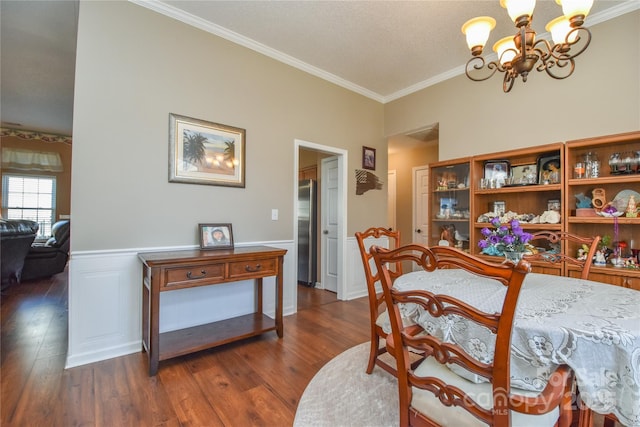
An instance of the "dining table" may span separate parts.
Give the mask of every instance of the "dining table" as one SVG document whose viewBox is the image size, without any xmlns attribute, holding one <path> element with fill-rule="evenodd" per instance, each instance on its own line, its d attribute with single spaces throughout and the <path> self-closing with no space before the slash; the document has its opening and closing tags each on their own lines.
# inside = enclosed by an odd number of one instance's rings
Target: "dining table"
<svg viewBox="0 0 640 427">
<path fill-rule="evenodd" d="M 517 303 L 511 342 L 511 386 L 528 390 L 540 391 L 546 386 L 548 376 L 561 364 L 566 364 L 574 370 L 581 401 L 592 411 L 602 414 L 614 414 L 624 426 L 640 427 L 640 291 L 583 279 L 534 273 L 527 273 Z M 490 313 L 501 311 L 506 288 L 503 284 L 491 278 L 481 277 L 460 269 L 437 269 L 430 272 L 421 270 L 404 274 L 395 280 L 393 287 L 399 291 L 426 290 L 436 294 L 450 295 Z M 414 304 L 405 304 L 400 307 L 404 317 L 422 326 L 427 332 L 447 341 L 473 347 L 472 352 L 480 361 L 492 361 L 495 345 L 495 335 L 487 329 L 454 315 L 433 318 L 421 307 Z M 455 372 L 472 381 L 487 381 L 468 372 Z M 382 326 L 387 333 L 392 329 L 388 323 Z"/>
</svg>

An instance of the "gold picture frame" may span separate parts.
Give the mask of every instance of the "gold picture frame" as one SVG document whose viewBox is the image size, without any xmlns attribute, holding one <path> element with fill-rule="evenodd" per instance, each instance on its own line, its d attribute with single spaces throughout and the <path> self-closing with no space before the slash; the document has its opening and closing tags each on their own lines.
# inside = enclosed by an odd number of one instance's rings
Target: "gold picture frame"
<svg viewBox="0 0 640 427">
<path fill-rule="evenodd" d="M 244 129 L 170 113 L 169 134 L 169 182 L 238 187 L 245 188 L 245 145 L 246 133 Z"/>
</svg>

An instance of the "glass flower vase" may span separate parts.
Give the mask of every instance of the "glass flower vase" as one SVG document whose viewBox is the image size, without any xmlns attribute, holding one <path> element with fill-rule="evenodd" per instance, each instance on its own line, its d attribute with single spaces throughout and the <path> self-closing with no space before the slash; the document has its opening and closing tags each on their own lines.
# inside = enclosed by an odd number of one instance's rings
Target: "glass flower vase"
<svg viewBox="0 0 640 427">
<path fill-rule="evenodd" d="M 504 251 L 504 255 L 507 261 L 511 262 L 515 264 L 518 264 L 519 262 L 523 257 L 525 253 L 524 252 L 514 251 Z"/>
</svg>

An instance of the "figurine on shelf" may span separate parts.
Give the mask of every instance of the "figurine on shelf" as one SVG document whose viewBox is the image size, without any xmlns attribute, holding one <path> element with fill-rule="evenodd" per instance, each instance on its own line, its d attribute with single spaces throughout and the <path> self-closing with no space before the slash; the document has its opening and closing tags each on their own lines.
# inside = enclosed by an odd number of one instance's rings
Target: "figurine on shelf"
<svg viewBox="0 0 640 427">
<path fill-rule="evenodd" d="M 586 245 L 584 244 L 578 249 L 577 254 L 577 260 L 581 261 L 585 261 L 587 257 L 588 251 L 589 253 L 589 247 Z"/>
<path fill-rule="evenodd" d="M 456 230 L 454 224 L 446 224 L 441 227 L 441 233 L 439 245 L 444 246 L 448 246 L 455 247 L 455 240 L 454 238 Z"/>
<path fill-rule="evenodd" d="M 638 211 L 634 195 L 633 194 L 629 196 L 629 199 L 627 207 L 625 212 L 625 216 L 634 218 L 638 216 Z"/>
<path fill-rule="evenodd" d="M 578 209 L 591 208 L 592 206 L 591 199 L 583 194 L 584 193 L 580 193 L 575 195 L 575 196 L 577 200 L 576 206 Z"/>
<path fill-rule="evenodd" d="M 599 248 L 596 252 L 595 256 L 594 265 L 598 265 L 602 266 L 606 265 L 606 259 L 604 253 L 604 251 L 600 249 Z"/>
</svg>

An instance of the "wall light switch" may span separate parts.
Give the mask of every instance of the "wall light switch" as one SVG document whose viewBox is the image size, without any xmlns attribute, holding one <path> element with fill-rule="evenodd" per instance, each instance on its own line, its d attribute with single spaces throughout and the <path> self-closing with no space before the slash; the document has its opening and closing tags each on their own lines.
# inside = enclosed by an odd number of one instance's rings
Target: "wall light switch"
<svg viewBox="0 0 640 427">
<path fill-rule="evenodd" d="M 279 215 L 278 209 L 272 209 L 271 214 L 271 219 L 275 221 L 276 220 L 278 220 L 278 213 Z"/>
</svg>

